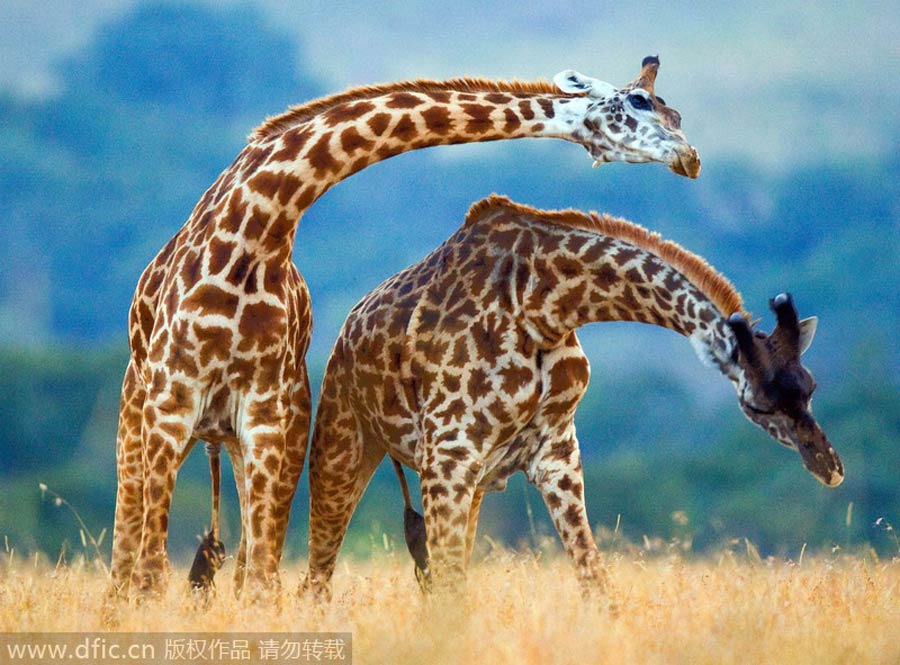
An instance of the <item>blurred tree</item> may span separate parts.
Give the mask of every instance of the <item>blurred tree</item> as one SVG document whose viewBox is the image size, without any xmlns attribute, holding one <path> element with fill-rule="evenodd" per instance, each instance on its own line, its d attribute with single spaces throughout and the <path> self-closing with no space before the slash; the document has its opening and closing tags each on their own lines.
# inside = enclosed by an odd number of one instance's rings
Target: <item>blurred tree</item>
<svg viewBox="0 0 900 665">
<path fill-rule="evenodd" d="M 0 433 L 0 476 L 8 477 L 22 472 L 70 464 L 75 460 L 82 433 L 86 428 L 92 415 L 98 393 L 121 373 L 127 359 L 122 352 L 55 350 L 26 351 L 0 348 L 0 420 L 4 425 Z"/>
<path fill-rule="evenodd" d="M 64 64 L 62 68 L 67 94 L 86 94 L 104 100 L 105 104 L 152 105 L 186 114 L 196 113 L 213 118 L 257 121 L 260 114 L 280 112 L 286 104 L 320 95 L 322 86 L 310 75 L 297 70 L 297 53 L 292 39 L 268 25 L 258 11 L 250 5 L 223 6 L 215 9 L 200 4 L 151 2 L 139 5 L 122 19 L 103 28 L 89 47 Z"/>
<path fill-rule="evenodd" d="M 32 331 L 31 338 L 49 336 L 72 340 L 104 339 L 124 333 L 129 299 L 142 268 L 184 221 L 203 192 L 240 149 L 249 130 L 266 115 L 280 112 L 290 103 L 319 96 L 322 87 L 310 76 L 297 73 L 295 43 L 271 28 L 249 5 L 218 8 L 180 3 L 155 3 L 140 6 L 103 29 L 94 42 L 61 65 L 64 89 L 60 96 L 28 108 L 0 99 L 0 116 L 14 131 L 6 141 L 17 148 L 0 156 L 0 184 L 4 192 L 7 224 L 18 229 L 0 256 L 14 265 L 16 256 L 29 256 L 31 271 L 11 270 L 0 275 L 0 304 L 5 311 L 22 303 L 12 296 L 27 288 L 39 271 L 48 288 L 51 330 Z"/>
</svg>

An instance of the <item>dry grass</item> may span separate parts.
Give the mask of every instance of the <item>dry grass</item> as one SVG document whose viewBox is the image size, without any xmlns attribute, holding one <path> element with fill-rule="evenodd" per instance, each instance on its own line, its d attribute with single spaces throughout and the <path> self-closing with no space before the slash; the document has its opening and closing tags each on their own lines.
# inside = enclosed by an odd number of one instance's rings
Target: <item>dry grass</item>
<svg viewBox="0 0 900 665">
<path fill-rule="evenodd" d="M 612 554 L 607 561 L 619 613 L 612 615 L 602 602 L 581 602 L 572 568 L 565 559 L 500 552 L 473 567 L 465 602 L 441 602 L 421 597 L 406 557 L 383 555 L 367 562 L 343 560 L 335 577 L 335 602 L 317 609 L 294 595 L 303 566 L 289 565 L 282 575 L 286 592 L 269 606 L 248 607 L 232 598 L 228 567 L 223 572 L 218 597 L 210 609 L 198 609 L 186 589 L 184 570 L 178 570 L 164 599 L 120 608 L 117 631 L 351 631 L 355 663 L 754 663 L 900 663 L 900 563 L 853 557 L 804 559 L 801 565 L 783 560 L 762 562 L 728 553 L 716 559 L 690 560 L 673 557 L 644 560 L 640 555 Z M 20 562 L 0 566 L 0 631 L 103 631 L 104 575 L 83 565 L 59 570 Z"/>
</svg>

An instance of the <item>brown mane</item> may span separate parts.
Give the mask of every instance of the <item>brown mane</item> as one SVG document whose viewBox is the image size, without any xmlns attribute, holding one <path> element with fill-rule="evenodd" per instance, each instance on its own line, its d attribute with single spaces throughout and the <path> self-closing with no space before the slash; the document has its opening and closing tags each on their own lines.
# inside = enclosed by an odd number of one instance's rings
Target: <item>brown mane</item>
<svg viewBox="0 0 900 665">
<path fill-rule="evenodd" d="M 282 114 L 268 118 L 251 133 L 250 140 L 264 139 L 309 119 L 325 110 L 341 103 L 372 98 L 394 92 L 404 91 L 425 93 L 446 91 L 465 92 L 505 92 L 517 94 L 551 94 L 559 96 L 578 96 L 562 93 L 552 82 L 541 80 L 530 82 L 492 80 L 466 77 L 439 81 L 425 79 L 367 86 L 355 87 L 343 92 L 313 100 L 290 108 Z"/>
<path fill-rule="evenodd" d="M 593 212 L 587 214 L 573 209 L 553 211 L 542 210 L 514 202 L 507 197 L 495 194 L 472 205 L 466 217 L 466 224 L 470 224 L 488 210 L 498 207 L 512 209 L 517 213 L 556 223 L 597 232 L 632 244 L 657 256 L 677 270 L 712 301 L 725 317 L 737 312 L 749 316 L 743 309 L 742 297 L 726 277 L 717 271 L 703 258 L 687 250 L 675 242 L 663 239 L 659 234 L 627 220 Z"/>
</svg>

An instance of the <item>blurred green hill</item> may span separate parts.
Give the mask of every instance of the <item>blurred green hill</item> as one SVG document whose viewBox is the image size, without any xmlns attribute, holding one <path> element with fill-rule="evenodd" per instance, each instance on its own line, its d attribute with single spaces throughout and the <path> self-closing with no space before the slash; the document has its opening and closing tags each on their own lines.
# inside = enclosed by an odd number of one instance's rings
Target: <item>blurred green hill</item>
<svg viewBox="0 0 900 665">
<path fill-rule="evenodd" d="M 495 191 L 538 207 L 595 209 L 630 218 L 706 257 L 742 290 L 748 307 L 773 325 L 765 303 L 778 291 L 791 290 L 803 316 L 819 315 L 819 333 L 806 362 L 820 381 L 815 412 L 845 461 L 848 481 L 838 490 L 823 489 L 804 471 L 797 455 L 779 447 L 741 417 L 724 379 L 697 364 L 687 343 L 674 334 L 638 325 L 612 324 L 584 329 L 583 340 L 594 365 L 592 386 L 579 413 L 578 426 L 586 461 L 588 504 L 594 522 L 611 529 L 619 519 L 627 536 L 692 534 L 696 548 L 715 547 L 733 536 L 748 536 L 765 551 L 798 551 L 803 542 L 819 547 L 870 542 L 885 551 L 896 548 L 873 523 L 880 517 L 900 524 L 900 368 L 898 276 L 900 265 L 900 152 L 883 161 L 836 162 L 823 155 L 822 165 L 771 172 L 737 161 L 706 162 L 699 181 L 680 180 L 659 166 L 610 165 L 594 172 L 579 148 L 561 142 L 525 142 L 421 150 L 374 166 L 329 192 L 301 221 L 294 258 L 311 287 L 317 328 L 308 358 L 315 386 L 344 315 L 359 298 L 385 278 L 418 259 L 455 230 L 472 202 Z M 27 102 L 0 92 L 0 210 L 4 231 L 0 252 L 0 453 L 0 532 L 18 549 L 58 552 L 64 540 L 79 543 L 72 519 L 49 501 L 41 502 L 37 483 L 45 482 L 76 506 L 95 533 L 112 526 L 115 485 L 114 443 L 119 384 L 127 359 L 126 319 L 132 293 L 141 270 L 188 216 L 198 197 L 236 155 L 254 124 L 292 104 L 329 92 L 316 78 L 314 61 L 298 72 L 293 44 L 243 5 L 219 10 L 188 5 L 147 4 L 108 25 L 86 48 L 59 66 L 64 90 L 54 99 Z M 538 495 L 520 481 L 486 501 L 483 531 L 511 544 L 535 538 L 524 507 L 532 506 L 539 532 L 551 531 Z M 172 523 L 172 548 L 183 556 L 208 519 L 206 467 L 201 453 L 194 454 L 180 475 Z M 380 541 L 382 529 L 399 536 L 401 503 L 389 470 L 381 470 L 354 520 L 351 540 L 359 552 Z M 305 476 L 295 505 L 289 547 L 293 554 L 305 553 Z M 234 491 L 225 502 L 233 539 L 237 522 Z"/>
</svg>

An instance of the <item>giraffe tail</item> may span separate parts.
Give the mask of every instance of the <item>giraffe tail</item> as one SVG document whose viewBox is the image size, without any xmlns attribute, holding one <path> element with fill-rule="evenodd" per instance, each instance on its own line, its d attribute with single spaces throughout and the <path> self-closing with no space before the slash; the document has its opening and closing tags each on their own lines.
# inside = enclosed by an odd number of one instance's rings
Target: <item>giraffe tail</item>
<svg viewBox="0 0 900 665">
<path fill-rule="evenodd" d="M 424 592 L 430 588 L 430 572 L 428 564 L 428 555 L 425 522 L 424 517 L 413 509 L 404 471 L 400 463 L 392 458 L 393 464 L 398 477 L 405 504 L 404 513 L 404 534 L 408 550 L 414 560 L 416 578 Z"/>
<path fill-rule="evenodd" d="M 225 559 L 225 548 L 219 537 L 220 487 L 220 445 L 207 443 L 206 448 L 210 465 L 212 510 L 210 530 L 202 540 L 195 555 L 193 563 L 188 576 L 191 586 L 198 590 L 207 590 L 214 586 L 214 578 L 217 571 L 222 565 Z"/>
</svg>

